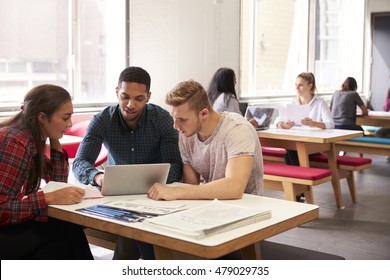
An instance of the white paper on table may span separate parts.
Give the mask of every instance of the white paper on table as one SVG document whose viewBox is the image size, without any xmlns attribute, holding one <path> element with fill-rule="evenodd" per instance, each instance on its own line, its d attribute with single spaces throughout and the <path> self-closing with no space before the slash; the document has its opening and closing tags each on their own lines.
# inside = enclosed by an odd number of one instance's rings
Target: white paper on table
<svg viewBox="0 0 390 280">
<path fill-rule="evenodd" d="M 146 198 L 148 199 L 126 200 L 117 200 L 105 203 L 105 205 L 121 209 L 133 211 L 141 213 L 146 213 L 150 214 L 163 215 L 168 214 L 187 209 L 187 205 L 182 201 L 178 200 L 172 201 L 159 201 Z"/>
<path fill-rule="evenodd" d="M 78 184 L 72 184 L 61 182 L 53 181 L 49 181 L 46 185 L 42 187 L 43 192 L 46 193 L 58 190 L 63 188 L 72 186 L 81 188 L 85 190 L 85 192 L 84 199 L 89 198 L 99 198 L 103 197 L 99 190 L 95 187 L 90 185 L 85 185 L 80 183 Z"/>
<path fill-rule="evenodd" d="M 309 105 L 308 104 L 304 105 L 292 104 L 286 104 L 279 107 L 279 116 L 282 121 L 294 121 L 296 126 L 297 125 L 302 125 L 302 119 L 309 117 L 310 109 Z"/>
<path fill-rule="evenodd" d="M 370 116 L 390 116 L 390 112 L 382 111 L 369 111 L 368 114 Z"/>
<path fill-rule="evenodd" d="M 213 234 L 229 230 L 257 222 L 271 217 L 271 210 L 254 209 L 228 204 L 215 199 L 213 201 L 201 206 L 169 215 L 161 216 L 145 220 L 143 225 L 155 227 L 196 238 L 201 238 Z"/>
</svg>

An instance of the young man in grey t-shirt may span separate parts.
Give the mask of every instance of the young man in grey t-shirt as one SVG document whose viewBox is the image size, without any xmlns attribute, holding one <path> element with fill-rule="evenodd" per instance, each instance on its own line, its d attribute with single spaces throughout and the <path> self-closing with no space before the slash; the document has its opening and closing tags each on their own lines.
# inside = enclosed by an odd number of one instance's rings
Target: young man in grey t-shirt
<svg viewBox="0 0 390 280">
<path fill-rule="evenodd" d="M 241 199 L 243 192 L 258 195 L 263 195 L 263 162 L 260 143 L 254 127 L 243 117 L 237 114 L 225 112 L 221 114 L 214 111 L 211 106 L 206 92 L 200 84 L 194 81 L 190 80 L 178 84 L 166 97 L 166 103 L 172 107 L 171 114 L 174 120 L 174 126 L 179 132 L 179 146 L 183 162 L 183 182 L 190 185 L 172 188 L 157 183 L 152 186 L 148 193 L 149 197 L 156 200 L 194 199 Z M 200 185 L 202 177 L 205 182 Z"/>
</svg>

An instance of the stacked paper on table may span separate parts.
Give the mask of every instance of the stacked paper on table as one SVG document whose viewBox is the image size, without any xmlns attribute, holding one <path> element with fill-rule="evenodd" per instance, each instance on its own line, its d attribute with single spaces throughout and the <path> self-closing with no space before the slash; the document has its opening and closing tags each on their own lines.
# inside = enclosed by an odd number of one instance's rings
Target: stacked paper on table
<svg viewBox="0 0 390 280">
<path fill-rule="evenodd" d="M 150 199 L 142 199 L 132 200 L 118 200 L 107 203 L 104 205 L 117 208 L 136 212 L 141 213 L 145 213 L 157 215 L 163 215 L 172 213 L 186 209 L 186 204 L 182 201 L 158 201 Z"/>
<path fill-rule="evenodd" d="M 266 219 L 271 217 L 271 210 L 265 210 L 253 209 L 226 203 L 216 200 L 199 207 L 164 216 L 155 217 L 144 221 L 144 225 L 156 227 L 195 238 L 201 238 L 216 233 L 221 232 L 254 223 L 261 220 Z"/>
</svg>

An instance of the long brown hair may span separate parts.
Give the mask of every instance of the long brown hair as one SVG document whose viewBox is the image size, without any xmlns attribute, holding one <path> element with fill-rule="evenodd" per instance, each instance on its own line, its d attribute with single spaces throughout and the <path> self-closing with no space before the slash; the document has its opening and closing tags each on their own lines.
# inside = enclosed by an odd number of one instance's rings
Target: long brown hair
<svg viewBox="0 0 390 280">
<path fill-rule="evenodd" d="M 71 97 L 68 91 L 61 87 L 49 84 L 43 84 L 33 88 L 25 95 L 23 103 L 21 107 L 22 110 L 14 116 L 0 123 L 0 128 L 8 126 L 13 127 L 27 128 L 31 132 L 33 140 L 37 148 L 37 154 L 33 161 L 32 169 L 29 175 L 27 185 L 26 194 L 32 193 L 37 191 L 40 185 L 40 182 L 44 175 L 46 170 L 45 149 L 45 143 L 43 138 L 42 140 L 42 129 L 38 117 L 42 111 L 47 116 L 50 122 L 53 114 L 65 103 L 71 101 Z"/>
</svg>

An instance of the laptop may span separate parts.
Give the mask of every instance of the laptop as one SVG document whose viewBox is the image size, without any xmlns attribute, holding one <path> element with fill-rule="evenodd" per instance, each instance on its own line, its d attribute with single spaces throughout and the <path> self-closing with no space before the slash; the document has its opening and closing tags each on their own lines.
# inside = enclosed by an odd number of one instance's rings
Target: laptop
<svg viewBox="0 0 390 280">
<path fill-rule="evenodd" d="M 146 194 L 151 186 L 156 183 L 166 184 L 170 167 L 170 163 L 158 163 L 156 164 L 142 164 L 120 165 L 107 165 L 105 168 L 104 183 L 101 192 L 103 196 L 124 195 Z"/>
<path fill-rule="evenodd" d="M 257 124 L 256 130 L 258 131 L 268 129 L 271 125 L 274 108 L 264 108 L 257 106 L 248 106 L 246 110 L 245 117 L 247 120 L 254 119 L 256 120 Z"/>
</svg>

